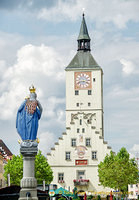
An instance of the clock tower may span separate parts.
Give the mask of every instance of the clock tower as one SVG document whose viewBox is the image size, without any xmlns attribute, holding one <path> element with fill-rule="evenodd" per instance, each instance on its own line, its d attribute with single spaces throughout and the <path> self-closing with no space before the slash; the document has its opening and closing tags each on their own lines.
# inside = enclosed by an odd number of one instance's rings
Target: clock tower
<svg viewBox="0 0 139 200">
<path fill-rule="evenodd" d="M 51 149 L 51 152 L 47 154 L 48 163 L 49 163 L 53 171 L 54 178 L 52 184 L 56 184 L 58 187 L 62 187 L 71 191 L 76 187 L 79 195 L 81 195 L 80 192 L 84 191 L 88 195 L 94 195 L 98 192 L 102 194 L 110 190 L 109 188 L 104 188 L 100 185 L 99 181 L 98 172 L 98 164 L 104 159 L 106 155 L 110 153 L 111 148 L 104 139 L 103 128 L 103 72 L 101 68 L 97 63 L 91 54 L 90 43 L 90 39 L 87 28 L 85 20 L 84 14 L 83 14 L 81 26 L 80 31 L 77 42 L 78 42 L 78 48 L 76 54 L 65 70 L 66 72 L 66 130 Z"/>
<path fill-rule="evenodd" d="M 98 133 L 103 137 L 103 79 L 103 72 L 101 68 L 97 63 L 93 57 L 90 52 L 91 51 L 90 46 L 90 39 L 85 21 L 84 14 L 83 15 L 80 31 L 78 38 L 78 48 L 77 53 L 72 60 L 65 70 L 66 70 L 66 128 L 70 130 L 72 124 L 74 123 L 74 118 L 78 118 L 79 122 L 75 124 L 77 125 L 75 130 L 81 133 L 88 130 L 88 125 L 91 124 Z M 77 127 L 81 122 L 82 126 Z"/>
</svg>

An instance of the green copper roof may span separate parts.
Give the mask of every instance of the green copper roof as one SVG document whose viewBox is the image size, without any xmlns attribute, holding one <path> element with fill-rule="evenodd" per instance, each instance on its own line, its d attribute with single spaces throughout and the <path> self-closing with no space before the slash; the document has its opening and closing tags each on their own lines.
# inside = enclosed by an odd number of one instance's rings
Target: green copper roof
<svg viewBox="0 0 139 200">
<path fill-rule="evenodd" d="M 78 40 L 87 39 L 91 40 L 90 39 L 88 32 L 87 27 L 85 20 L 84 15 L 83 13 L 83 15 L 82 24 L 81 25 L 80 32 L 78 38 Z"/>
<path fill-rule="evenodd" d="M 101 69 L 100 67 L 95 60 L 89 51 L 86 52 L 78 51 L 76 55 L 74 57 L 70 63 L 66 68 L 66 70 L 82 68 L 83 69 Z"/>
</svg>

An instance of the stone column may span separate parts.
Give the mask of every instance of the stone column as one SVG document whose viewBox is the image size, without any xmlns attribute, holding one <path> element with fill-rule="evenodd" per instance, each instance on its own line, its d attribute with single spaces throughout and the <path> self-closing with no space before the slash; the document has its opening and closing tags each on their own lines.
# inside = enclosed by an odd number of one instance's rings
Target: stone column
<svg viewBox="0 0 139 200">
<path fill-rule="evenodd" d="M 21 188 L 20 192 L 20 196 L 19 200 L 38 200 L 37 193 L 37 181 L 35 177 L 35 156 L 37 153 L 38 149 L 36 145 L 34 147 L 33 145 L 29 146 L 28 144 L 22 145 L 21 143 L 20 151 L 23 156 L 23 177 L 20 184 Z M 30 142 L 29 144 L 31 144 Z"/>
</svg>

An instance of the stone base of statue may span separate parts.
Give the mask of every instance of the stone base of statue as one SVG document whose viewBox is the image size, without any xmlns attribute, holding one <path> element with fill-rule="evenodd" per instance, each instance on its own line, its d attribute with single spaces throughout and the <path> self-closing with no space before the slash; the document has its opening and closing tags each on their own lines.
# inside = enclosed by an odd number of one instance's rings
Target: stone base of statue
<svg viewBox="0 0 139 200">
<path fill-rule="evenodd" d="M 26 141 L 21 143 L 20 151 L 23 156 L 23 177 L 20 184 L 21 188 L 20 192 L 20 196 L 19 200 L 38 200 L 37 193 L 37 181 L 35 177 L 35 157 L 37 154 L 38 149 L 37 145 L 38 146 L 37 142 Z"/>
</svg>

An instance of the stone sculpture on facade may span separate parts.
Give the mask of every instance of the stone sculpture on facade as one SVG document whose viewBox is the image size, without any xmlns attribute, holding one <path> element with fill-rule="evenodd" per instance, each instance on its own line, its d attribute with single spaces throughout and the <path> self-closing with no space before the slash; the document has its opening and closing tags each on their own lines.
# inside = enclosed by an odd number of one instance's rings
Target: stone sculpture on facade
<svg viewBox="0 0 139 200">
<path fill-rule="evenodd" d="M 17 131 L 21 137 L 22 141 L 20 145 L 20 152 L 23 156 L 23 177 L 20 184 L 21 185 L 20 196 L 19 200 L 25 200 L 29 199 L 34 200 L 38 200 L 37 195 L 37 181 L 34 174 L 35 174 L 35 157 L 37 153 L 38 149 L 37 133 L 38 129 L 38 122 L 41 117 L 42 111 L 42 107 L 38 100 L 37 99 L 37 94 L 35 93 L 35 89 L 33 85 L 29 88 L 30 92 L 30 97 L 25 100 L 21 105 L 18 110 L 17 114 L 16 125 Z"/>
</svg>

